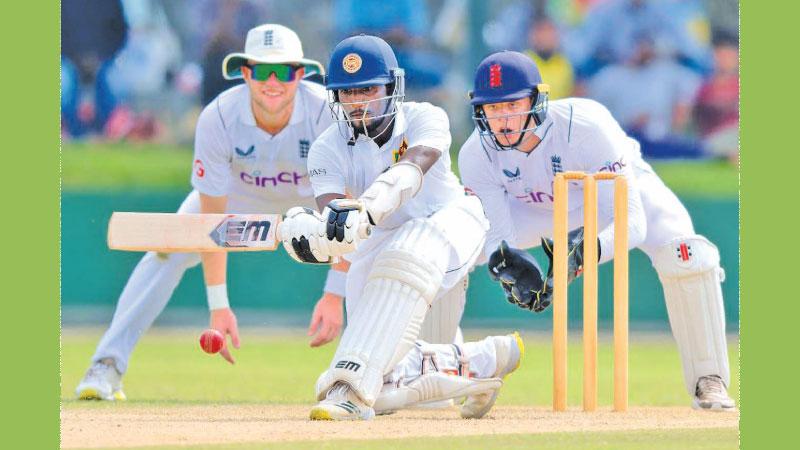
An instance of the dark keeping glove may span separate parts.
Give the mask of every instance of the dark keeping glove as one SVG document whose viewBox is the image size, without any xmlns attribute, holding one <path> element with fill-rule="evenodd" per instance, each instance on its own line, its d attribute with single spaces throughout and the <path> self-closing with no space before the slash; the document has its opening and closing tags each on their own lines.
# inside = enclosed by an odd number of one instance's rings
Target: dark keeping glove
<svg viewBox="0 0 800 450">
<path fill-rule="evenodd" d="M 581 274 L 583 270 L 584 236 L 584 228 L 580 227 L 568 233 L 567 241 L 568 249 L 567 259 L 568 269 L 568 283 L 570 283 Z M 549 261 L 547 279 L 552 279 L 553 273 L 553 251 L 554 243 L 552 239 L 542 238 L 541 241 L 543 249 Z M 598 262 L 601 254 L 600 242 L 598 238 Z"/>
<path fill-rule="evenodd" d="M 552 280 L 543 281 L 541 271 L 535 259 L 526 251 L 509 247 L 507 241 L 502 241 L 498 249 L 490 255 L 488 266 L 490 277 L 495 281 L 500 282 L 508 301 L 521 307 L 536 312 L 544 311 L 551 304 L 552 286 Z"/>
</svg>

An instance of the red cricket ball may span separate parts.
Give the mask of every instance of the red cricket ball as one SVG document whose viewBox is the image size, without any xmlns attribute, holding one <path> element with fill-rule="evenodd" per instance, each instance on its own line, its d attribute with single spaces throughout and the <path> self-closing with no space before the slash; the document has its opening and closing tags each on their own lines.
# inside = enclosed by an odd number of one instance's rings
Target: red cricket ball
<svg viewBox="0 0 800 450">
<path fill-rule="evenodd" d="M 225 338 L 222 333 L 215 329 L 207 329 L 200 335 L 199 342 L 203 351 L 210 354 L 218 353 L 225 345 Z"/>
</svg>

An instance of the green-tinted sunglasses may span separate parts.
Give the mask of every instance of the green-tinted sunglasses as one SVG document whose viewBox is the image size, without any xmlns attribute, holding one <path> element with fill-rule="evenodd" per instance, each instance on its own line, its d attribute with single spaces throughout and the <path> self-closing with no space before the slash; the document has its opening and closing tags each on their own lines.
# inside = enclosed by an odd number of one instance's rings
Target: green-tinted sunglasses
<svg viewBox="0 0 800 450">
<path fill-rule="evenodd" d="M 274 73 L 278 81 L 285 82 L 293 81 L 295 79 L 296 73 L 299 67 L 285 64 L 245 64 L 251 70 L 252 78 L 257 81 L 266 81 Z"/>
</svg>

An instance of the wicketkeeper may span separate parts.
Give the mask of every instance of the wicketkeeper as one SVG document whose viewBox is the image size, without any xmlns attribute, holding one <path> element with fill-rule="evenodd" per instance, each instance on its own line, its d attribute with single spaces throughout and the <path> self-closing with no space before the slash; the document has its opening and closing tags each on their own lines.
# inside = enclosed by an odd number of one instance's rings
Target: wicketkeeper
<svg viewBox="0 0 800 450">
<path fill-rule="evenodd" d="M 663 287 L 670 323 L 682 359 L 686 389 L 693 399 L 693 407 L 708 410 L 734 410 L 735 404 L 727 393 L 730 378 L 721 282 L 725 279 L 718 250 L 708 239 L 696 233 L 687 210 L 642 158 L 639 143 L 627 135 L 605 107 L 593 100 L 572 98 L 548 102 L 548 86 L 543 83 L 535 63 L 525 54 L 507 51 L 493 54 L 484 59 L 477 68 L 471 101 L 476 128 L 460 150 L 459 165 L 464 186 L 481 199 L 491 225 L 485 248 L 491 276 L 502 283 L 509 301 L 536 312 L 544 310 L 550 303 L 550 285 L 541 279 L 538 266 L 525 250 L 542 244 L 552 260 L 553 182 L 556 174 L 563 171 L 610 172 L 623 174 L 628 180 L 629 247 L 644 250 L 657 271 Z M 569 281 L 574 280 L 582 266 L 583 195 L 580 181 L 568 184 L 569 196 Z M 598 183 L 599 262 L 604 263 L 614 258 L 613 183 Z"/>
</svg>

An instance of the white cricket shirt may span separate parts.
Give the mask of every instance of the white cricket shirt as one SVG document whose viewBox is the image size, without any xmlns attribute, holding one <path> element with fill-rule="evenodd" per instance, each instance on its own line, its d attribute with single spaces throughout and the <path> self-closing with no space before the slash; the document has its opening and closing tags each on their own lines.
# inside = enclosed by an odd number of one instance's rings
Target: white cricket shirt
<svg viewBox="0 0 800 450">
<path fill-rule="evenodd" d="M 400 226 L 410 219 L 429 216 L 451 201 L 464 195 L 463 188 L 452 171 L 449 150 L 451 139 L 447 115 L 442 109 L 428 103 L 404 102 L 396 116 L 391 138 L 380 149 L 375 142 L 362 136 L 351 145 L 337 124 L 331 125 L 312 145 L 308 161 L 308 170 L 315 197 L 327 194 L 348 194 L 354 198 L 359 197 L 374 181 L 379 175 L 396 162 L 409 147 L 424 146 L 440 150 L 442 155 L 424 176 L 421 190 L 417 195 L 384 220 L 379 228 L 392 229 Z"/>
<path fill-rule="evenodd" d="M 570 98 L 550 102 L 546 120 L 534 131 L 541 141 L 531 153 L 524 153 L 516 150 L 498 151 L 482 145 L 476 129 L 459 151 L 459 168 L 464 186 L 480 198 L 491 225 L 485 248 L 485 256 L 489 256 L 504 238 L 513 247 L 516 243 L 515 226 L 524 228 L 525 224 L 513 224 L 511 210 L 515 208 L 530 208 L 552 217 L 553 206 L 553 182 L 556 173 L 566 171 L 583 171 L 589 173 L 607 171 L 621 173 L 627 177 L 629 189 L 629 244 L 631 248 L 638 246 L 645 237 L 646 223 L 633 169 L 638 164 L 644 164 L 638 142 L 627 136 L 606 108 L 597 102 L 587 99 Z M 608 218 L 613 218 L 613 182 L 598 182 L 598 216 Z M 601 263 L 613 258 L 613 223 L 598 232 L 601 248 Z M 581 181 L 568 181 L 569 212 L 582 208 L 583 200 Z"/>
<path fill-rule="evenodd" d="M 251 107 L 249 91 L 245 83 L 228 89 L 207 105 L 200 115 L 196 130 L 194 160 L 191 183 L 200 193 L 212 196 L 228 196 L 228 212 L 244 212 L 281 213 L 291 206 L 314 206 L 313 193 L 307 174 L 306 163 L 312 142 L 332 123 L 325 90 L 322 86 L 302 80 L 298 87 L 290 120 L 287 126 L 276 135 L 272 135 L 257 127 Z"/>
</svg>

